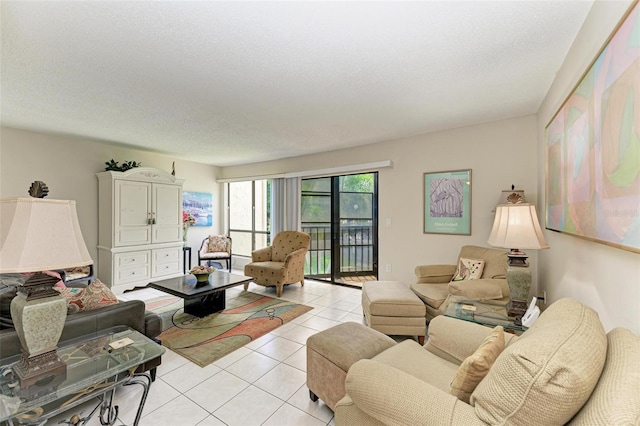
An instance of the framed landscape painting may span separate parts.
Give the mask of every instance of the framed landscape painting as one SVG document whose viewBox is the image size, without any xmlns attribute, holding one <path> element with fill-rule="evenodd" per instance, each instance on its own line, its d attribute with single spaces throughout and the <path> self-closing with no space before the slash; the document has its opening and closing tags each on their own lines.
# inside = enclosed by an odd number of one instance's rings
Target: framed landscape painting
<svg viewBox="0 0 640 426">
<path fill-rule="evenodd" d="M 423 179 L 424 205 L 424 233 L 471 235 L 471 169 L 461 170 L 424 173 Z"/>
<path fill-rule="evenodd" d="M 193 226 L 212 226 L 212 194 L 208 193 L 192 192 L 183 191 L 183 210 L 196 218 L 196 222 Z"/>
<path fill-rule="evenodd" d="M 640 253 L 640 5 L 636 2 L 546 128 L 546 228 L 627 250 Z"/>
</svg>

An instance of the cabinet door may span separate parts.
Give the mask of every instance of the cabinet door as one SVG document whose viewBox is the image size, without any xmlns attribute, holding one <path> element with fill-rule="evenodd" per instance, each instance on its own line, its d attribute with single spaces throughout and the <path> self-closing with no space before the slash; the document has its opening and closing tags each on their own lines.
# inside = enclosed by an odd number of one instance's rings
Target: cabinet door
<svg viewBox="0 0 640 426">
<path fill-rule="evenodd" d="M 151 183 L 127 181 L 122 180 L 115 183 L 115 216 L 114 220 L 115 232 L 115 246 L 125 246 L 145 244 L 151 243 L 151 226 L 149 223 L 151 212 Z"/>
<path fill-rule="evenodd" d="M 175 185 L 159 184 L 153 184 L 153 201 L 152 216 L 154 224 L 152 226 L 152 243 L 176 242 L 181 240 L 182 218 L 181 219 L 182 205 L 182 191 L 181 187 Z"/>
</svg>

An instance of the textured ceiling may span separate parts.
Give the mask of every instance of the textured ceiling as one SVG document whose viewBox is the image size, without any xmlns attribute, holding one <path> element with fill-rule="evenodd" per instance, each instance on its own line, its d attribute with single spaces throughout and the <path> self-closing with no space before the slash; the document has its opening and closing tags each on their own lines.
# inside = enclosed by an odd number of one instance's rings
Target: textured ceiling
<svg viewBox="0 0 640 426">
<path fill-rule="evenodd" d="M 303 155 L 535 113 L 538 108 L 593 2 L 587 1 L 276 2 L 146 1 L 1 1 L 1 125 L 82 136 L 173 155 L 178 158 L 224 166 Z"/>
</svg>

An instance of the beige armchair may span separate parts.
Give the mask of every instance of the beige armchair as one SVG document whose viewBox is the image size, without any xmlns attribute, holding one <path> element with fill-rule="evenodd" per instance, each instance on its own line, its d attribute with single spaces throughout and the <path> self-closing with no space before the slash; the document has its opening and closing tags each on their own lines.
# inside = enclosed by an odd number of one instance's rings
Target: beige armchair
<svg viewBox="0 0 640 426">
<path fill-rule="evenodd" d="M 232 241 L 231 237 L 224 235 L 211 235 L 204 239 L 198 254 L 198 265 L 201 265 L 202 261 L 206 261 L 208 266 L 209 261 L 218 261 L 225 260 L 229 272 L 231 272 L 232 248 Z"/>
<path fill-rule="evenodd" d="M 480 279 L 452 281 L 457 269 L 457 264 L 447 265 L 423 265 L 415 267 L 415 273 L 417 277 L 417 282 L 411 285 L 411 289 L 422 299 L 426 306 L 426 316 L 427 322 L 443 313 L 451 298 L 462 298 L 482 301 L 487 304 L 496 305 L 507 309 L 510 299 L 510 293 L 507 278 L 507 255 L 506 251 L 475 246 L 463 246 L 458 257 L 458 263 L 461 258 L 470 259 L 479 259 L 484 260 L 484 265 Z"/>
<path fill-rule="evenodd" d="M 346 396 L 335 405 L 335 422 L 336 426 L 357 425 L 532 425 L 636 425 L 640 416 L 640 376 L 638 372 L 638 360 L 640 356 L 640 338 L 628 329 L 616 328 L 606 334 L 596 312 L 573 299 L 561 299 L 548 307 L 528 331 L 519 336 L 504 333 L 506 347 L 484 373 L 475 377 L 479 383 L 471 391 L 468 403 L 451 394 L 453 378 L 463 376 L 465 360 L 475 352 L 473 359 L 478 360 L 478 347 L 493 329 L 440 315 L 430 323 L 428 343 L 423 347 L 412 340 L 406 340 L 369 359 L 360 360 L 351 365 L 346 376 Z"/>
<path fill-rule="evenodd" d="M 254 283 L 264 286 L 275 286 L 278 298 L 282 295 L 283 285 L 299 282 L 304 286 L 304 263 L 311 237 L 306 233 L 294 231 L 283 231 L 276 235 L 271 246 L 252 252 L 252 262 L 246 265 L 244 269 L 244 274 L 253 278 Z M 249 283 L 245 283 L 243 288 L 247 291 Z"/>
</svg>

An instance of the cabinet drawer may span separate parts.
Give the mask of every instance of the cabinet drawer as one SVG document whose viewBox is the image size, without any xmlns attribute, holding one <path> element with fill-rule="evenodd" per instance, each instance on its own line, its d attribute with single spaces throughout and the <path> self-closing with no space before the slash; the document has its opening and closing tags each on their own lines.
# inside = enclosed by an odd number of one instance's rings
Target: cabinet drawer
<svg viewBox="0 0 640 426">
<path fill-rule="evenodd" d="M 143 265 L 131 267 L 120 269 L 117 272 L 117 283 L 119 284 L 136 281 L 142 280 L 150 278 L 150 268 L 148 264 L 147 265 Z"/>
<path fill-rule="evenodd" d="M 179 262 L 181 258 L 182 250 L 180 247 L 171 247 L 173 248 L 161 249 L 157 249 L 153 250 L 153 260 L 154 264 L 166 263 Z"/>
<path fill-rule="evenodd" d="M 157 277 L 179 273 L 182 274 L 181 261 L 172 261 L 174 262 L 159 263 L 155 263 L 153 267 L 153 277 Z"/>
<path fill-rule="evenodd" d="M 116 268 L 119 269 L 125 267 L 134 267 L 137 265 L 141 266 L 150 264 L 150 253 L 149 249 L 144 251 L 137 251 L 133 252 L 121 253 L 115 255 L 115 260 Z"/>
</svg>

